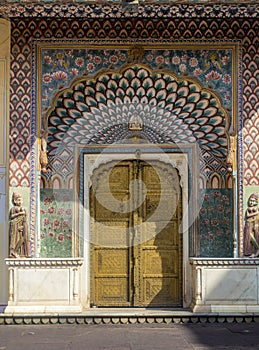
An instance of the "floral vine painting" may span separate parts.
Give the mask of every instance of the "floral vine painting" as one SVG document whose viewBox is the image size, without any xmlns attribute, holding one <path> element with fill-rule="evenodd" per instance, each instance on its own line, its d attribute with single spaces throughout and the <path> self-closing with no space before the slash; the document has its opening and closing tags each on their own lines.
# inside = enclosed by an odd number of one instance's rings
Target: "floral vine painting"
<svg viewBox="0 0 259 350">
<path fill-rule="evenodd" d="M 224 106 L 231 111 L 232 105 L 232 73 L 233 53 L 231 49 L 227 49 L 221 48 L 216 50 L 208 48 L 209 49 L 145 49 L 143 63 L 148 65 L 153 69 L 164 69 L 169 70 L 180 76 L 185 76 L 193 77 L 199 80 L 203 86 L 214 90 L 221 96 Z M 43 111 L 47 109 L 55 91 L 70 85 L 74 78 L 87 75 L 94 75 L 102 69 L 118 69 L 128 63 L 128 50 L 119 48 L 115 49 L 111 48 L 85 48 L 83 45 L 78 47 L 72 45 L 65 48 L 42 48 L 41 53 L 41 59 L 42 63 L 41 76 L 42 105 Z"/>
<path fill-rule="evenodd" d="M 233 210 L 232 189 L 207 189 L 201 191 L 200 200 L 201 198 L 200 221 L 200 257 L 233 257 Z"/>
<path fill-rule="evenodd" d="M 40 199 L 40 257 L 47 258 L 65 258 L 72 257 L 72 215 L 72 194 L 71 190 L 62 190 L 42 189 Z"/>
</svg>

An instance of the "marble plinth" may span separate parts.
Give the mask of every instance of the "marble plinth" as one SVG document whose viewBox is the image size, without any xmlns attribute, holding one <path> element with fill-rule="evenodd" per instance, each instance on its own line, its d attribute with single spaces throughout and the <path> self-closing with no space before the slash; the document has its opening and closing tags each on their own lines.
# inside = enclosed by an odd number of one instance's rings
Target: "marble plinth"
<svg viewBox="0 0 259 350">
<path fill-rule="evenodd" d="M 66 313 L 81 312 L 81 267 L 84 262 L 80 259 L 6 259 L 6 263 L 8 267 L 9 275 L 9 298 L 5 313 L 19 314 L 20 313 Z"/>
<path fill-rule="evenodd" d="M 252 259 L 248 258 L 246 259 L 189 259 L 193 269 L 193 301 L 192 306 L 193 312 L 216 313 L 259 313 L 259 290 L 258 286 L 259 274 L 259 259 Z"/>
</svg>

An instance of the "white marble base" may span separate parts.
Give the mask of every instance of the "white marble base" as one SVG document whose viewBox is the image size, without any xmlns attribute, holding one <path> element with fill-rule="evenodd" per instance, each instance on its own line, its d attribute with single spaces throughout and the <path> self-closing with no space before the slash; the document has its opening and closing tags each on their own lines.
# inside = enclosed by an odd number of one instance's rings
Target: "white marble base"
<svg viewBox="0 0 259 350">
<path fill-rule="evenodd" d="M 56 306 L 43 306 L 39 305 L 27 306 L 23 306 L 19 305 L 11 306 L 8 305 L 5 310 L 3 314 L 10 315 L 27 315 L 31 314 L 32 315 L 60 315 L 81 314 L 82 310 L 81 306 L 76 306 L 68 305 L 64 306 L 60 305 Z"/>
<path fill-rule="evenodd" d="M 84 289 L 85 284 L 83 259 L 6 259 L 9 275 L 9 299 L 8 304 L 4 312 L 11 315 L 28 314 L 40 315 L 53 314 L 75 314 L 84 312 L 86 305 L 86 301 Z M 259 314 L 259 259 L 199 259 L 191 258 L 190 263 L 193 279 L 189 279 L 186 287 L 189 291 L 193 291 L 191 309 L 194 314 L 216 314 L 221 315 L 232 314 Z"/>
<path fill-rule="evenodd" d="M 195 259 L 189 259 L 193 267 L 193 299 L 192 308 L 194 313 L 216 313 L 220 314 L 247 313 L 259 313 L 259 259 Z"/>
<path fill-rule="evenodd" d="M 6 259 L 6 263 L 8 267 L 9 275 L 9 299 L 8 304 L 5 310 L 6 314 L 26 314 L 67 313 L 65 314 L 82 312 L 81 299 L 81 267 L 84 262 L 80 259 Z"/>
</svg>

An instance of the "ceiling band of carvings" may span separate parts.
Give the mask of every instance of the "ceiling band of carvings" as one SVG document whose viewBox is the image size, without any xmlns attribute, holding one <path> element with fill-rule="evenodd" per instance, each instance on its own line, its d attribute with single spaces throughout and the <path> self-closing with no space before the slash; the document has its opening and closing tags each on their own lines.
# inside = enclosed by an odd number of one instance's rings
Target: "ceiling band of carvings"
<svg viewBox="0 0 259 350">
<path fill-rule="evenodd" d="M 0 13 L 4 17 L 29 17 L 33 18 L 38 17 L 42 17 L 77 18 L 127 18 L 135 18 L 136 16 L 144 18 L 160 17 L 167 18 L 206 18 L 210 17 L 215 18 L 219 17 L 239 18 L 237 17 L 248 18 L 256 18 L 258 15 L 258 5 L 246 3 L 244 1 L 240 4 L 232 3 L 234 4 L 225 3 L 212 5 L 199 3 L 197 4 L 150 3 L 145 5 L 139 4 L 137 12 L 126 11 L 120 4 L 111 4 L 105 3 L 101 4 L 81 3 L 64 3 L 54 2 L 33 4 L 26 1 L 22 3 L 5 2 L 0 4 Z"/>
</svg>

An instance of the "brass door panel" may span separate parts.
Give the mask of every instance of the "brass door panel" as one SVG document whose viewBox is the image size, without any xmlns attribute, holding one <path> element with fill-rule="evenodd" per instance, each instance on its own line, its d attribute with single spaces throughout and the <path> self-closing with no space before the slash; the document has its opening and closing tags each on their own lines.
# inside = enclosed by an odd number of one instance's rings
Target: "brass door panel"
<svg viewBox="0 0 259 350">
<path fill-rule="evenodd" d="M 95 271 L 94 290 L 96 303 L 102 306 L 129 306 L 129 300 L 128 296 L 129 290 L 129 276 L 128 265 L 129 257 L 127 249 L 96 249 L 95 252 L 95 262 L 94 260 Z"/>
<path fill-rule="evenodd" d="M 95 172 L 92 180 L 93 186 L 91 194 L 91 304 L 98 306 L 115 306 L 166 307 L 181 306 L 182 302 L 182 240 L 179 230 L 182 215 L 181 208 L 182 203 L 179 176 L 176 170 L 170 166 L 159 162 L 134 161 L 123 161 L 119 164 L 111 163 L 101 166 Z M 117 201 L 110 210 L 111 195 L 112 194 Z M 141 180 L 135 188 L 131 186 L 132 180 Z"/>
<path fill-rule="evenodd" d="M 128 201 L 129 197 L 129 190 L 130 178 L 132 170 L 132 164 L 123 162 L 115 167 L 112 163 L 100 166 L 95 172 L 92 179 L 91 200 L 91 225 L 90 232 L 91 246 L 90 255 L 91 275 L 90 282 L 91 304 L 101 306 L 130 306 L 131 300 L 130 296 L 131 284 L 130 263 L 131 265 L 131 248 L 129 231 L 131 223 L 130 209 L 125 210 L 123 203 Z M 113 210 L 109 210 L 111 199 L 111 193 L 118 202 L 115 201 Z"/>
<path fill-rule="evenodd" d="M 146 195 L 144 203 L 140 208 L 139 216 L 142 220 L 142 230 L 141 234 L 143 243 L 139 246 L 139 264 L 140 268 L 139 279 L 140 283 L 139 306 L 143 305 L 153 307 L 159 306 L 163 307 L 181 306 L 182 302 L 182 275 L 181 270 L 182 242 L 179 233 L 179 226 L 181 222 L 181 194 L 179 178 L 176 169 L 162 163 L 156 162 L 153 164 L 141 163 L 141 174 L 146 187 Z"/>
</svg>

